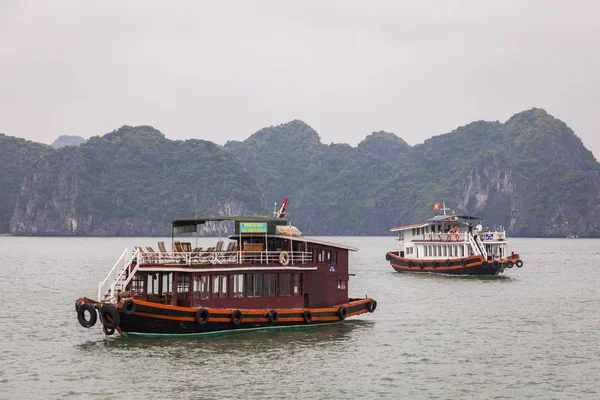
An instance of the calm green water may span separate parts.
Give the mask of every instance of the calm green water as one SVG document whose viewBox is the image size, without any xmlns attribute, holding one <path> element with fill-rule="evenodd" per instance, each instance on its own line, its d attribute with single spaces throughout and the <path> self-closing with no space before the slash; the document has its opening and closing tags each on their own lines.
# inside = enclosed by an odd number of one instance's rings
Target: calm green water
<svg viewBox="0 0 600 400">
<path fill-rule="evenodd" d="M 395 238 L 363 237 L 323 238 L 357 247 L 361 250 L 351 256 L 350 294 L 357 297 L 368 295 L 379 301 L 377 311 L 336 325 L 295 332 L 257 332 L 196 339 L 124 339 L 117 336 L 105 338 L 99 324 L 89 330 L 79 326 L 73 304 L 79 296 L 96 297 L 98 281 L 102 280 L 126 246 L 156 244 L 157 238 L 26 238 L 0 237 L 0 293 L 3 308 L 0 312 L 0 399 L 50 398 L 103 399 L 189 398 L 194 399 L 249 398 L 274 399 L 456 399 L 461 398 L 484 399 L 595 399 L 600 398 L 600 273 L 600 240 L 574 239 L 511 239 L 510 249 L 520 253 L 526 264 L 522 269 L 513 268 L 500 277 L 480 278 L 398 274 L 385 262 L 385 252 L 396 247 Z M 203 239 L 199 245 L 210 245 L 215 239 Z"/>
</svg>

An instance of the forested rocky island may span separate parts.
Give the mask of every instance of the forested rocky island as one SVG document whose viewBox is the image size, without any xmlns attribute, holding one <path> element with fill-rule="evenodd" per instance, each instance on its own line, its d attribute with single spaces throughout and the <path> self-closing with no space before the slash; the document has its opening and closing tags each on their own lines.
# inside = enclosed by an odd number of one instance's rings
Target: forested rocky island
<svg viewBox="0 0 600 400">
<path fill-rule="evenodd" d="M 543 110 L 534 108 L 517 114 L 505 122 L 476 121 L 411 147 L 396 133 L 373 132 L 355 147 L 345 144 L 325 144 L 310 126 L 299 120 L 262 129 L 241 142 L 231 141 L 222 146 L 199 139 L 172 141 L 150 126 L 123 127 L 110 133 L 85 140 L 80 138 L 64 138 L 57 148 L 0 134 L 1 189 L 0 232 L 16 235 L 169 235 L 171 219 L 205 215 L 270 214 L 274 204 L 289 196 L 287 217 L 307 235 L 388 235 L 390 227 L 420 221 L 432 215 L 434 203 L 444 201 L 455 212 L 480 216 L 485 224 L 503 225 L 511 236 L 562 237 L 574 233 L 582 237 L 600 237 L 600 165 L 569 127 Z"/>
</svg>

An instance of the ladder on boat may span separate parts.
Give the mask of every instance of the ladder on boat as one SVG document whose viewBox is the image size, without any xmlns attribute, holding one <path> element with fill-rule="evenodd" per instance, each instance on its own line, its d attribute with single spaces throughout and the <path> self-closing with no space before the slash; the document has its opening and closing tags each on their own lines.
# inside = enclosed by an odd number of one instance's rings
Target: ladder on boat
<svg viewBox="0 0 600 400">
<path fill-rule="evenodd" d="M 132 254 L 126 248 L 119 259 L 115 264 L 103 281 L 99 283 L 98 292 L 98 301 L 116 303 L 118 302 L 118 294 L 126 288 L 133 278 L 138 269 L 140 264 L 138 261 L 141 255 L 138 248 Z"/>
<path fill-rule="evenodd" d="M 472 235 L 468 234 L 467 233 L 468 240 L 472 249 L 474 255 L 482 255 L 484 259 L 487 259 L 487 251 L 486 253 L 485 247 L 481 241 L 478 236 L 473 237 Z"/>
</svg>

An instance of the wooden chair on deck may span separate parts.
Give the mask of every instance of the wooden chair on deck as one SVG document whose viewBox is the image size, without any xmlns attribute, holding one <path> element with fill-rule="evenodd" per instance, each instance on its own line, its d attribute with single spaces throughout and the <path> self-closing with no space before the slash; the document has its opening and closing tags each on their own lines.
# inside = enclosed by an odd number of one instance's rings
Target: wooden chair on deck
<svg viewBox="0 0 600 400">
<path fill-rule="evenodd" d="M 183 247 L 181 242 L 177 241 L 175 241 L 174 244 L 174 252 L 179 253 L 183 253 L 184 251 Z"/>
<path fill-rule="evenodd" d="M 164 254 L 168 253 L 168 252 L 165 246 L 164 241 L 159 241 L 158 244 L 159 251 Z"/>
</svg>

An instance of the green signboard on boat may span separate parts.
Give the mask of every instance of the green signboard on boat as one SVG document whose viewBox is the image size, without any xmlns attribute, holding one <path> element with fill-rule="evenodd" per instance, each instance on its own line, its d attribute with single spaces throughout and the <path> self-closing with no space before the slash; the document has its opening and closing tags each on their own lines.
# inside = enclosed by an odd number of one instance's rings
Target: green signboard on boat
<svg viewBox="0 0 600 400">
<path fill-rule="evenodd" d="M 239 232 L 242 233 L 267 233 L 267 224 L 266 222 L 262 223 L 256 223 L 240 222 Z"/>
</svg>

